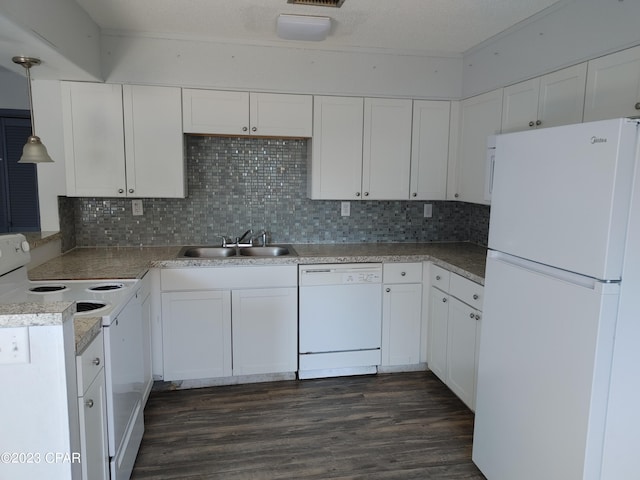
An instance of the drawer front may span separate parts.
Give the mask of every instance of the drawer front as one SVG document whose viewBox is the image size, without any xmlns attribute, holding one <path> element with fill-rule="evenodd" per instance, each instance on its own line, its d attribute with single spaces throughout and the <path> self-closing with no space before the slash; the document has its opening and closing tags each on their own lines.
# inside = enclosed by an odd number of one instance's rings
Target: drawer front
<svg viewBox="0 0 640 480">
<path fill-rule="evenodd" d="M 451 273 L 447 270 L 440 267 L 432 264 L 430 270 L 430 277 L 431 285 L 436 287 L 443 291 L 447 292 L 449 291 L 450 279 Z"/>
<path fill-rule="evenodd" d="M 82 354 L 76 356 L 77 379 L 78 387 L 78 395 L 82 396 L 87 388 L 89 387 L 100 371 L 104 366 L 104 357 L 103 334 L 101 330 L 100 332 L 87 347 Z"/>
<path fill-rule="evenodd" d="M 383 265 L 383 283 L 418 283 L 422 282 L 422 263 L 391 263 Z"/>
<path fill-rule="evenodd" d="M 298 287 L 298 270 L 297 265 L 259 266 L 248 266 L 211 267 L 169 268 L 161 270 L 161 291 L 188 291 L 245 288 L 261 288 Z"/>
<path fill-rule="evenodd" d="M 482 310 L 483 294 L 483 286 L 456 274 L 451 274 L 450 285 L 450 294 L 467 304 L 479 310 Z"/>
</svg>

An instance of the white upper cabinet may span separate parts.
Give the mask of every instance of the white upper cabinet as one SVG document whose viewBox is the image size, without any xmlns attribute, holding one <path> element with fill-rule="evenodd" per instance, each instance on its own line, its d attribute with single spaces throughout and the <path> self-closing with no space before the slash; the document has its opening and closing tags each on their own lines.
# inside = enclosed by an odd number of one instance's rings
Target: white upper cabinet
<svg viewBox="0 0 640 480">
<path fill-rule="evenodd" d="M 502 124 L 502 132 L 520 131 L 532 128 L 541 128 L 582 122 L 585 90 L 587 64 L 583 63 L 568 68 L 504 88 L 503 99 Z"/>
<path fill-rule="evenodd" d="M 449 151 L 450 114 L 451 103 L 447 101 L 421 101 L 415 100 L 413 104 L 413 128 L 412 141 L 410 199 L 415 200 L 446 200 L 446 195 L 448 157 Z"/>
<path fill-rule="evenodd" d="M 308 194 L 313 199 L 356 200 L 409 199 L 411 156 L 412 101 L 403 99 L 386 99 L 349 97 L 314 96 L 314 123 Z"/>
<path fill-rule="evenodd" d="M 537 110 L 540 82 L 539 77 L 531 80 L 513 85 L 504 88 L 503 93 L 502 128 L 502 132 L 522 130 L 529 128 L 536 128 Z"/>
<path fill-rule="evenodd" d="M 186 194 L 186 181 L 181 114 L 181 93 L 179 88 L 123 85 L 123 93 L 125 140 L 127 196 L 184 198 Z"/>
<path fill-rule="evenodd" d="M 126 191 L 122 93 L 122 85 L 61 82 L 67 186 L 67 196 L 125 196 Z"/>
<path fill-rule="evenodd" d="M 245 135 L 249 134 L 249 92 L 222 91 L 191 89 L 182 89 L 183 109 L 183 129 L 185 133 L 210 134 Z"/>
<path fill-rule="evenodd" d="M 183 89 L 183 127 L 185 133 L 231 135 L 247 135 L 293 137 L 312 137 L 312 96 L 308 95 L 255 93 L 193 89 Z"/>
<path fill-rule="evenodd" d="M 362 190 L 362 199 L 388 200 L 409 199 L 411 149 L 412 109 L 412 101 L 404 99 L 365 98 L 364 105 L 363 167 Z"/>
<path fill-rule="evenodd" d="M 308 196 L 312 199 L 346 200 L 360 198 L 362 177 L 363 125 L 364 98 L 352 97 L 314 96 L 313 136 L 308 179 Z"/>
<path fill-rule="evenodd" d="M 585 122 L 612 118 L 634 116 L 640 115 L 640 46 L 629 49 L 589 61 L 588 68 L 584 117 Z"/>
<path fill-rule="evenodd" d="M 583 63 L 540 77 L 540 91 L 538 105 L 538 114 L 537 121 L 541 121 L 539 127 L 550 127 L 578 123 L 582 122 L 583 115 L 587 69 L 587 64 Z"/>
<path fill-rule="evenodd" d="M 309 95 L 250 93 L 250 116 L 251 134 L 266 136 L 312 137 L 312 119 L 313 97 Z"/>
<path fill-rule="evenodd" d="M 181 119 L 181 93 L 179 88 L 103 84 L 72 82 L 61 82 L 66 165 L 67 196 L 125 197 L 175 197 L 182 198 L 186 195 L 185 168 Z"/>
<path fill-rule="evenodd" d="M 457 139 L 453 138 L 456 148 L 450 158 L 451 162 L 450 167 L 452 174 L 448 177 L 449 187 L 446 194 L 449 198 L 467 202 L 485 204 L 490 203 L 485 198 L 485 173 L 487 158 L 487 137 L 500 132 L 501 128 L 502 105 L 503 93 L 501 88 L 487 93 L 466 99 L 458 104 L 460 109 L 451 113 L 456 117 L 452 124 L 460 126 L 456 129 Z"/>
</svg>

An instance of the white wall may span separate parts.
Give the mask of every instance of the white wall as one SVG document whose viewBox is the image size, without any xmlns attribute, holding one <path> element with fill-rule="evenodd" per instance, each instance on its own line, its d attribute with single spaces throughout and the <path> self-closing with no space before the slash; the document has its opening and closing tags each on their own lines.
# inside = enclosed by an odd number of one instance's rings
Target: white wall
<svg viewBox="0 0 640 480">
<path fill-rule="evenodd" d="M 457 98 L 461 95 L 462 81 L 462 56 L 438 56 L 396 55 L 365 51 L 339 52 L 318 49 L 226 44 L 193 40 L 105 35 L 102 39 L 103 73 L 107 82 L 157 84 L 226 89 L 300 93 L 427 98 Z"/>
<path fill-rule="evenodd" d="M 78 80 L 101 80 L 99 51 L 100 33 L 99 28 L 74 0 L 16 0 L 0 2 L 0 30 L 1 34 L 0 49 L 0 64 L 9 70 L 16 72 L 23 68 L 12 63 L 11 58 L 16 55 L 25 55 L 39 57 L 42 61 L 42 65 L 38 67 L 38 78 L 74 78 Z"/>
<path fill-rule="evenodd" d="M 628 47 L 640 44 L 640 0 L 572 0 L 561 3 L 559 8 L 550 10 L 547 14 L 532 21 L 523 23 L 467 52 L 464 57 L 462 94 L 464 98 L 505 86 Z"/>
<path fill-rule="evenodd" d="M 36 133 L 41 139 L 54 163 L 38 164 L 37 168 L 38 178 L 38 191 L 40 208 L 41 226 L 41 231 L 60 231 L 57 196 L 66 194 L 65 160 L 64 151 L 64 142 L 62 122 L 62 111 L 60 85 L 59 81 L 43 80 L 33 80 L 32 87 L 34 105 Z"/>
<path fill-rule="evenodd" d="M 25 76 L 20 76 L 14 73 L 1 68 L 0 69 L 0 109 L 10 109 L 29 110 L 29 105 L 26 78 Z"/>
</svg>

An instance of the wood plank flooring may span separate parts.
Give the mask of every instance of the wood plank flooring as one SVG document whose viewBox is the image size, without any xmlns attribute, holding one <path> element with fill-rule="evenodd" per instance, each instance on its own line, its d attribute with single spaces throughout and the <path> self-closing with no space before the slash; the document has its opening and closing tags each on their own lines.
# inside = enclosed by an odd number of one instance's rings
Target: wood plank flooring
<svg viewBox="0 0 640 480">
<path fill-rule="evenodd" d="M 415 372 L 299 381 L 289 381 L 152 393 L 145 411 L 145 433 L 132 476 L 132 480 L 153 479 L 437 479 L 486 479 L 471 461 L 473 414 L 430 372 Z"/>
</svg>

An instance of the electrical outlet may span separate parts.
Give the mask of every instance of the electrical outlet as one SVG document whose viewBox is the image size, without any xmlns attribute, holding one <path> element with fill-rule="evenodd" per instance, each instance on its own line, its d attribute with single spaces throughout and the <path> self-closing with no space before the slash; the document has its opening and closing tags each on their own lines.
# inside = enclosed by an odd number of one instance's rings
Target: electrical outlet
<svg viewBox="0 0 640 480">
<path fill-rule="evenodd" d="M 432 218 L 432 204 L 424 204 L 424 218 Z"/>
<path fill-rule="evenodd" d="M 141 199 L 136 199 L 138 200 L 132 200 L 132 214 L 135 216 L 142 216 L 143 214 L 143 204 Z"/>
<path fill-rule="evenodd" d="M 341 215 L 344 216 L 350 216 L 350 202 L 346 201 L 342 201 L 344 202 L 341 202 Z"/>
<path fill-rule="evenodd" d="M 29 363 L 30 359 L 29 346 L 28 327 L 19 327 L 15 328 L 0 328 L 0 364 L 12 364 Z"/>
</svg>

